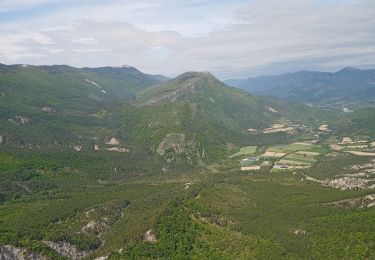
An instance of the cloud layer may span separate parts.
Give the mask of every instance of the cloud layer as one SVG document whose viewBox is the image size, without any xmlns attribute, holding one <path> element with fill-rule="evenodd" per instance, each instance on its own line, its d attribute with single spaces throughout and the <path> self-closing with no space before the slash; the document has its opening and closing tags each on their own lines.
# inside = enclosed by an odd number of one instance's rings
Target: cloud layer
<svg viewBox="0 0 375 260">
<path fill-rule="evenodd" d="M 211 71 L 222 78 L 236 77 L 298 70 L 302 69 L 333 70 L 346 66 L 370 67 L 375 65 L 375 0 L 298 0 L 198 1 L 194 0 L 186 1 L 157 0 L 153 1 L 127 1 L 113 0 L 105 1 L 87 0 L 66 1 L 48 0 L 27 1 L 23 0 L 5 0 L 0 3 L 0 57 L 1 63 L 62 64 L 67 64 L 75 66 L 115 66 L 128 64 L 150 73 L 160 73 L 172 76 L 191 70 L 204 70 Z"/>
</svg>

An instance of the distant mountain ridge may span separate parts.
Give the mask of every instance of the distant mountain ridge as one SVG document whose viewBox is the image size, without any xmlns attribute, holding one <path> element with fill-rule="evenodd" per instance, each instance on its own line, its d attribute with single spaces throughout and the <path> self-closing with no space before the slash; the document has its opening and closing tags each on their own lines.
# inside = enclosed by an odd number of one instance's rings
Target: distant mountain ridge
<svg viewBox="0 0 375 260">
<path fill-rule="evenodd" d="M 334 73 L 324 72 L 302 71 L 293 73 L 289 73 L 273 76 L 264 76 L 245 79 L 231 79 L 225 81 L 228 85 L 244 89 L 257 95 L 266 96 L 271 96 L 301 102 L 305 102 L 323 105 L 348 106 L 369 105 L 375 105 L 375 70 L 362 70 L 348 67 Z"/>
</svg>

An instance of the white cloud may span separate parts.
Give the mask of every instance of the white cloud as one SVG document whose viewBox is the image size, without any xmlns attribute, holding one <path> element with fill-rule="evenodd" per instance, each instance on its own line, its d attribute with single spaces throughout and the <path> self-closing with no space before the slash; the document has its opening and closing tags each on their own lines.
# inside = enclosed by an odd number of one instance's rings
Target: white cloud
<svg viewBox="0 0 375 260">
<path fill-rule="evenodd" d="M 53 44 L 52 40 L 47 36 L 41 33 L 37 32 L 18 32 L 16 33 L 5 33 L 1 34 L 0 43 L 0 51 L 2 59 L 11 63 L 20 61 L 24 59 L 35 58 L 41 58 L 45 57 L 48 53 L 41 52 L 37 53 L 32 50 L 32 46 L 35 45 L 39 46 L 41 49 L 48 50 L 44 47 Z"/>
<path fill-rule="evenodd" d="M 77 53 L 106 53 L 112 51 L 109 49 L 74 49 L 73 51 Z"/>
<path fill-rule="evenodd" d="M 111 0 L 111 4 L 99 3 L 87 5 L 70 6 L 29 20 L 0 24 L 0 46 L 2 62 L 12 62 L 42 64 L 64 63 L 76 66 L 97 66 L 130 64 L 148 72 L 174 75 L 190 70 L 209 70 L 223 77 L 245 76 L 251 73 L 270 73 L 288 70 L 309 69 L 334 69 L 345 66 L 375 65 L 375 37 L 375 2 L 368 0 L 339 1 L 305 0 L 201 1 L 176 1 L 168 0 L 146 1 L 129 1 Z M 39 56 L 31 59 L 30 54 Z"/>
<path fill-rule="evenodd" d="M 12 11 L 20 9 L 24 9 L 28 8 L 42 4 L 45 4 L 58 2 L 58 0 L 1 0 L 0 3 L 0 12 Z"/>
<path fill-rule="evenodd" d="M 87 45 L 89 45 L 97 43 L 97 41 L 93 38 L 79 38 L 77 39 L 72 39 L 72 42 L 75 43 Z"/>
</svg>

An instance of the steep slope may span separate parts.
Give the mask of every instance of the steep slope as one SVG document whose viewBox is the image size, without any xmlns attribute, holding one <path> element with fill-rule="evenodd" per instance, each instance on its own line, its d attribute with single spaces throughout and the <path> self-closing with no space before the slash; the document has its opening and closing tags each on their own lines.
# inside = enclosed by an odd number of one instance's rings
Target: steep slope
<svg viewBox="0 0 375 260">
<path fill-rule="evenodd" d="M 138 93 L 137 98 L 137 105 L 132 107 L 122 107 L 118 112 L 119 118 L 115 121 L 124 122 L 120 128 L 124 138 L 130 142 L 148 147 L 161 155 L 167 155 L 170 151 L 169 159 L 173 159 L 176 154 L 188 155 L 189 158 L 217 158 L 226 154 L 231 144 L 252 144 L 265 143 L 290 138 L 294 134 L 280 133 L 263 135 L 261 130 L 257 135 L 247 129 L 262 129 L 270 127 L 274 124 L 297 125 L 307 124 L 312 125 L 317 124 L 326 114 L 303 105 L 296 104 L 271 98 L 263 98 L 254 96 L 241 90 L 226 86 L 211 74 L 207 72 L 187 72 L 176 78 Z"/>
<path fill-rule="evenodd" d="M 364 103 L 374 105 L 375 95 L 375 70 L 362 70 L 351 68 L 346 68 L 335 73 L 317 72 L 304 71 L 293 73 L 289 73 L 276 76 L 267 76 L 244 79 L 237 79 L 227 80 L 226 83 L 232 86 L 238 87 L 259 95 L 279 97 L 295 101 L 309 102 L 319 104 L 327 104 L 341 106 L 348 106 L 355 107 Z"/>
<path fill-rule="evenodd" d="M 48 146 L 59 147 L 69 145 L 69 140 L 76 142 L 82 139 L 93 138 L 97 136 L 93 132 L 104 132 L 103 117 L 107 111 L 117 104 L 133 100 L 136 92 L 166 80 L 161 76 L 156 76 L 145 74 L 131 67 L 115 68 L 108 67 L 92 69 L 86 68 L 80 69 L 62 65 L 56 66 L 0 65 L 0 130 L 1 142 L 14 143 L 24 146 Z"/>
</svg>

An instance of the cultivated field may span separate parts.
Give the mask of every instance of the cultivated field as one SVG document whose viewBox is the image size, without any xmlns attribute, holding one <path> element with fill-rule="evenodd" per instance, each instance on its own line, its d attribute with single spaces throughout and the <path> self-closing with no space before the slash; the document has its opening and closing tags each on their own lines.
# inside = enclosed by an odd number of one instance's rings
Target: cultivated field
<svg viewBox="0 0 375 260">
<path fill-rule="evenodd" d="M 255 154 L 257 147 L 258 146 L 246 146 L 248 147 L 244 147 L 240 149 L 240 151 L 230 156 L 229 158 L 232 158 L 244 155 L 250 155 Z"/>
</svg>

